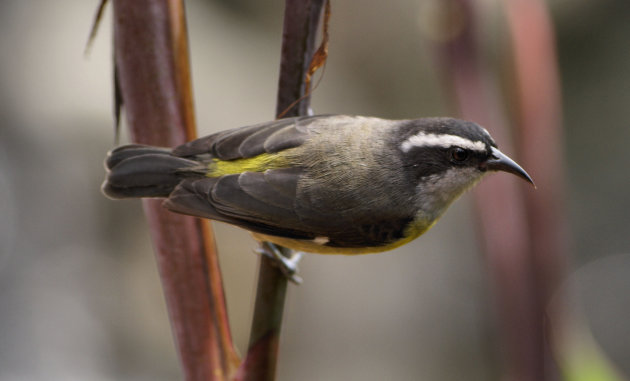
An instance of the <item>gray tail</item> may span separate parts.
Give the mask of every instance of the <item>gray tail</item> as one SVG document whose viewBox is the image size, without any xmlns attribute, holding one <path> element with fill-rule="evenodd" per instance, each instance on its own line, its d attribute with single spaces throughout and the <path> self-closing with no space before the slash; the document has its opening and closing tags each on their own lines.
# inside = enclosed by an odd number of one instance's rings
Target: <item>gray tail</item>
<svg viewBox="0 0 630 381">
<path fill-rule="evenodd" d="M 167 197 L 183 179 L 195 173 L 194 168 L 199 166 L 198 162 L 173 155 L 170 149 L 139 145 L 125 145 L 117 148 L 109 152 L 105 164 L 107 171 L 107 176 L 102 188 L 105 195 L 113 199 L 128 198 L 153 197 Z"/>
</svg>

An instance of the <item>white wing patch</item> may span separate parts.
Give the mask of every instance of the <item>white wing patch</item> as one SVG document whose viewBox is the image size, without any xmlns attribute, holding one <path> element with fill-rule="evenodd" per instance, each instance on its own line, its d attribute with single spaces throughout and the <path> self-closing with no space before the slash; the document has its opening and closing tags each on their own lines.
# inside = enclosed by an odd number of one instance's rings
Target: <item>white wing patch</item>
<svg viewBox="0 0 630 381">
<path fill-rule="evenodd" d="M 318 236 L 312 240 L 312 242 L 318 245 L 324 245 L 330 241 L 328 237 L 322 236 Z"/>
<path fill-rule="evenodd" d="M 401 144 L 400 148 L 403 152 L 407 152 L 411 149 L 415 147 L 431 146 L 447 148 L 453 146 L 457 146 L 476 151 L 485 151 L 486 147 L 484 143 L 480 141 L 473 141 L 459 136 L 447 134 L 429 134 L 421 132 L 410 137 Z"/>
</svg>

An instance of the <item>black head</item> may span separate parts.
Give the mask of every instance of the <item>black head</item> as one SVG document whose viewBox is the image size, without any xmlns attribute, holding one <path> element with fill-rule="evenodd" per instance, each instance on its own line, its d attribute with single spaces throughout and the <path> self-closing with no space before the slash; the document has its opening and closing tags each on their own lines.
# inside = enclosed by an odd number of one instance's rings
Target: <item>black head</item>
<svg viewBox="0 0 630 381">
<path fill-rule="evenodd" d="M 496 144 L 487 131 L 475 123 L 451 118 L 426 118 L 403 122 L 396 139 L 397 148 L 401 154 L 404 167 L 408 169 L 409 175 L 417 181 L 424 177 L 432 176 L 453 169 L 467 167 L 479 168 L 482 172 L 487 169 L 483 164 L 491 158 Z"/>
<path fill-rule="evenodd" d="M 394 140 L 402 161 L 404 170 L 408 179 L 419 187 L 418 192 L 429 194 L 441 199 L 441 203 L 448 204 L 479 179 L 488 171 L 504 171 L 512 173 L 533 184 L 532 180 L 524 170 L 508 157 L 499 151 L 493 139 L 485 129 L 475 123 L 451 118 L 426 118 L 402 122 Z"/>
</svg>

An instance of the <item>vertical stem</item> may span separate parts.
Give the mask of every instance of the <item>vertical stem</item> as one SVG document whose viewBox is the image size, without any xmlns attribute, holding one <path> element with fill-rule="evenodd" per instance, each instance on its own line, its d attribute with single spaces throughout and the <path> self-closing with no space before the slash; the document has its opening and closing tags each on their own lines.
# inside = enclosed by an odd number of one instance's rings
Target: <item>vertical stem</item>
<svg viewBox="0 0 630 381">
<path fill-rule="evenodd" d="M 287 287 L 287 278 L 276 268 L 271 260 L 262 255 L 260 263 L 256 300 L 248 353 L 239 370 L 237 380 L 275 380 L 279 339 Z M 277 114 L 282 113 L 294 102 L 305 95 L 305 77 L 314 52 L 316 32 L 324 0 L 286 0 L 277 107 Z M 310 99 L 306 97 L 286 113 L 285 116 L 305 115 L 309 109 Z M 284 255 L 290 255 L 290 250 L 282 248 Z"/>
<path fill-rule="evenodd" d="M 247 381 L 271 381 L 275 379 L 279 345 L 279 341 L 287 289 L 288 280 L 275 265 L 271 259 L 265 256 L 261 256 L 258 279 L 256 299 L 247 355 L 240 367 L 236 379 Z"/>
<path fill-rule="evenodd" d="M 523 164 L 533 176 L 539 187 L 539 192 L 534 192 L 506 176 L 493 176 L 479 185 L 474 193 L 482 237 L 491 274 L 494 278 L 506 364 L 504 380 L 547 380 L 550 375 L 546 366 L 550 361 L 548 347 L 545 342 L 544 320 L 546 303 L 559 274 L 565 253 L 564 249 L 565 239 L 561 202 L 557 198 L 562 190 L 561 161 L 556 153 L 560 150 L 559 133 L 559 98 L 554 58 L 549 25 L 539 18 L 534 22 L 531 17 L 534 10 L 540 13 L 539 1 L 511 0 L 506 2 L 509 15 L 508 19 L 512 32 L 518 32 L 511 47 L 514 53 L 517 79 L 516 90 L 518 101 L 514 108 L 520 113 L 517 124 L 519 136 L 523 138 L 519 148 L 524 159 Z M 478 2 L 474 0 L 448 0 L 445 10 L 462 23 L 460 32 L 439 48 L 455 99 L 463 117 L 479 123 L 487 127 L 505 152 L 515 152 L 509 138 L 505 112 L 498 99 L 494 85 L 495 78 L 483 67 L 476 33 L 475 14 Z M 532 47 L 542 47 L 542 51 L 532 51 Z M 554 266 L 544 266 L 545 261 L 550 261 Z M 524 75 L 531 75 L 528 80 L 523 83 Z M 549 221 L 542 223 L 543 214 Z"/>
<path fill-rule="evenodd" d="M 513 95 L 514 122 L 518 132 L 521 163 L 534 175 L 540 192 L 527 192 L 524 197 L 527 213 L 527 220 L 531 248 L 530 259 L 537 286 L 537 305 L 541 315 L 548 316 L 547 308 L 564 275 L 568 256 L 569 235 L 564 201 L 565 193 L 560 81 L 558 71 L 553 27 L 545 4 L 539 0 L 509 0 L 504 6 L 510 32 L 514 82 Z M 553 332 L 556 337 L 565 337 L 564 333 L 576 324 L 578 318 L 567 313 L 567 300 L 556 301 L 556 309 L 559 313 L 554 316 Z M 551 349 L 548 339 L 543 348 L 547 359 L 547 375 L 558 371 L 551 366 L 550 356 Z"/>
<path fill-rule="evenodd" d="M 305 95 L 305 77 L 315 49 L 315 40 L 324 0 L 286 0 L 283 31 L 283 36 L 276 112 L 277 116 L 287 109 L 291 104 Z M 284 115 L 288 117 L 306 115 L 310 105 L 310 96 L 307 96 Z"/>
<path fill-rule="evenodd" d="M 567 253 L 568 229 L 565 216 L 564 193 L 563 133 L 562 128 L 560 82 L 556 64 L 555 40 L 549 14 L 541 0 L 511 0 L 505 3 L 505 9 L 510 30 L 515 81 L 514 91 L 517 114 L 515 120 L 519 133 L 519 150 L 522 158 L 521 163 L 531 172 L 536 174 L 536 183 L 542 192 L 526 192 L 526 199 L 532 248 L 537 268 L 541 270 L 540 283 L 544 291 L 544 303 L 548 302 L 551 292 L 556 288 L 564 270 Z"/>
<path fill-rule="evenodd" d="M 182 0 L 114 0 L 114 48 L 117 85 L 126 113 L 132 142 L 162 146 L 173 146 L 195 138 L 194 114 L 189 67 L 188 48 L 184 8 Z M 186 380 L 224 380 L 234 372 L 238 360 L 233 348 L 228 323 L 221 278 L 213 236 L 206 221 L 169 212 L 162 207 L 160 200 L 144 200 L 143 205 L 150 229 L 158 267 L 170 317 L 172 329 Z"/>
</svg>

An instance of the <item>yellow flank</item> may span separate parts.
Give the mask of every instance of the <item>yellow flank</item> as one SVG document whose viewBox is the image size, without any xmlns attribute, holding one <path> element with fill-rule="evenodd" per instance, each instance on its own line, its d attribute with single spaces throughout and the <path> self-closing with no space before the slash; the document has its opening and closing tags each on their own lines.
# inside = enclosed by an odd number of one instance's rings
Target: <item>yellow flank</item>
<svg viewBox="0 0 630 381">
<path fill-rule="evenodd" d="M 427 220 L 416 217 L 416 220 L 409 224 L 405 230 L 404 234 L 405 238 L 396 242 L 394 247 L 398 247 L 405 244 L 410 242 L 418 237 L 423 234 L 434 226 L 439 218 L 438 217 L 431 221 L 427 221 Z"/>
<path fill-rule="evenodd" d="M 436 221 L 427 223 L 426 221 L 414 221 L 406 228 L 404 238 L 386 245 L 371 247 L 332 247 L 319 244 L 313 240 L 303 240 L 280 237 L 251 232 L 255 239 L 261 241 L 268 241 L 278 245 L 290 248 L 294 250 L 320 254 L 331 254 L 356 255 L 378 253 L 395 249 L 415 239 L 430 229 L 434 225 Z"/>
<path fill-rule="evenodd" d="M 243 173 L 244 172 L 263 172 L 269 169 L 274 169 L 285 168 L 289 166 L 287 159 L 282 155 L 275 153 L 264 153 L 254 157 L 238 159 L 226 161 L 214 158 L 210 164 L 208 164 L 208 170 L 207 177 L 218 177 L 226 175 Z"/>
</svg>

